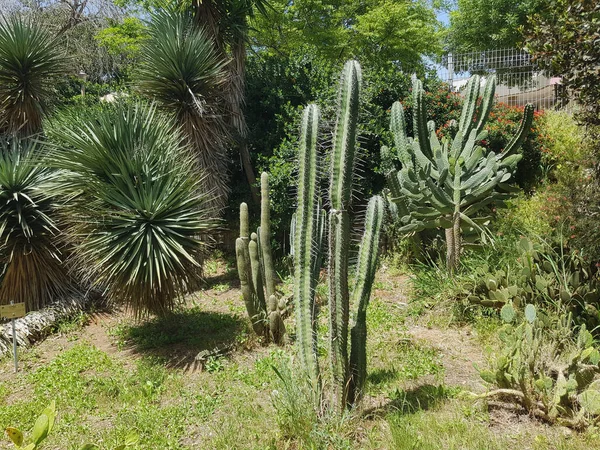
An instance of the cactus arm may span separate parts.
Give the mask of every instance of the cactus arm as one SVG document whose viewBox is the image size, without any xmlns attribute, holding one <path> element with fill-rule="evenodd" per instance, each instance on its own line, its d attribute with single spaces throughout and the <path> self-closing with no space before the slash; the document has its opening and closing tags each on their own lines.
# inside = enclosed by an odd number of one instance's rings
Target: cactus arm
<svg viewBox="0 0 600 450">
<path fill-rule="evenodd" d="M 463 140 L 468 138 L 470 132 L 474 125 L 474 117 L 477 110 L 477 104 L 480 88 L 480 77 L 477 75 L 473 75 L 469 80 L 466 87 L 465 98 L 463 107 L 459 123 L 459 128 L 462 132 L 461 145 L 464 141 Z"/>
<path fill-rule="evenodd" d="M 413 110 L 413 125 L 415 138 L 418 139 L 418 143 L 422 153 L 428 158 L 432 158 L 433 154 L 429 140 L 429 134 L 426 109 L 424 99 L 424 93 L 422 83 L 416 76 L 413 76 L 413 103 L 414 101 Z"/>
<path fill-rule="evenodd" d="M 482 102 L 479 109 L 478 114 L 478 123 L 476 129 L 476 135 L 478 136 L 478 140 L 484 139 L 484 137 L 479 137 L 480 133 L 484 131 L 485 124 L 486 124 L 491 110 L 494 103 L 494 99 L 496 83 L 496 75 L 492 75 L 486 78 L 486 83 L 484 91 L 482 97 Z"/>
<path fill-rule="evenodd" d="M 330 287 L 329 291 L 330 321 L 330 350 L 335 402 L 341 409 L 346 408 L 348 369 L 348 327 L 349 317 L 348 258 L 350 239 L 349 209 L 351 205 L 352 189 L 352 177 L 356 148 L 356 136 L 361 75 L 360 67 L 356 61 L 349 61 L 345 64 L 342 74 L 339 93 L 339 112 L 336 123 L 332 159 L 330 194 L 331 209 L 329 213 L 329 265 Z"/>
<path fill-rule="evenodd" d="M 249 233 L 248 205 L 243 201 L 240 205 L 240 237 L 242 238 L 249 239 L 250 234 Z"/>
<path fill-rule="evenodd" d="M 255 294 L 251 276 L 251 266 L 249 252 L 248 238 L 241 237 L 236 239 L 236 258 L 241 290 L 243 299 L 254 330 L 257 335 L 261 336 L 265 335 L 264 317 L 262 315 L 257 296 Z"/>
<path fill-rule="evenodd" d="M 317 140 L 319 117 L 319 108 L 312 103 L 305 108 L 302 121 L 299 154 L 299 168 L 298 203 L 296 213 L 294 245 L 294 292 L 296 320 L 296 330 L 300 359 L 310 376 L 316 389 L 320 386 L 316 335 L 314 327 L 315 323 L 314 289 L 315 283 L 313 279 L 313 259 L 316 251 L 315 246 L 315 232 L 317 208 Z"/>
<path fill-rule="evenodd" d="M 498 159 L 503 159 L 511 155 L 519 149 L 524 141 L 528 135 L 533 121 L 533 115 L 534 109 L 533 105 L 530 103 L 525 106 L 522 119 L 519 128 L 517 132 L 506 147 L 505 151 L 498 155 Z"/>
<path fill-rule="evenodd" d="M 264 279 L 266 290 L 266 299 L 275 294 L 275 272 L 273 262 L 271 246 L 270 223 L 269 183 L 268 180 L 268 174 L 264 171 L 261 175 L 261 216 L 260 239 L 262 258 L 264 269 Z"/>
<path fill-rule="evenodd" d="M 381 227 L 384 217 L 384 200 L 379 196 L 375 196 L 370 199 L 365 220 L 365 231 L 360 245 L 355 286 L 352 293 L 353 302 L 356 306 L 355 323 L 351 331 L 350 382 L 348 402 L 353 404 L 361 397 L 367 373 L 367 366 L 366 343 L 367 335 L 366 314 L 376 270 Z"/>
<path fill-rule="evenodd" d="M 411 147 L 407 135 L 406 128 L 406 124 L 403 106 L 400 102 L 396 101 L 392 106 L 391 110 L 390 127 L 394 140 L 394 145 L 395 145 L 398 157 L 403 166 L 412 166 L 414 169 L 414 161 L 411 155 Z"/>
<path fill-rule="evenodd" d="M 248 244 L 248 249 L 250 260 L 250 266 L 252 279 L 252 283 L 259 311 L 266 313 L 267 310 L 266 301 L 264 290 L 264 284 L 260 262 L 260 247 L 258 241 L 258 236 L 256 233 L 252 233 L 250 242 Z"/>
</svg>

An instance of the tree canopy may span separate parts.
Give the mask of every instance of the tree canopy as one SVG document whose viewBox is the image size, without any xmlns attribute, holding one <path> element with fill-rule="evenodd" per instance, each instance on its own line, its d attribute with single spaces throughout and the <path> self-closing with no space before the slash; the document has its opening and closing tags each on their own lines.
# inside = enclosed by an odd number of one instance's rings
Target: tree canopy
<svg viewBox="0 0 600 450">
<path fill-rule="evenodd" d="M 372 66 L 393 62 L 399 63 L 408 70 L 419 64 L 423 55 L 435 55 L 441 51 L 442 26 L 437 19 L 432 4 L 423 0 L 363 0 L 359 1 L 343 0 L 300 0 L 292 2 L 288 0 L 273 0 L 266 15 L 257 17 L 253 22 L 254 30 L 250 37 L 254 50 L 287 55 L 307 44 L 315 48 L 319 55 L 337 62 L 350 58 L 355 58 Z"/>
<path fill-rule="evenodd" d="M 505 48 L 519 48 L 523 46 L 523 29 L 527 27 L 529 19 L 539 8 L 548 3 L 548 0 L 457 0 L 457 8 L 450 13 L 450 25 L 447 40 L 447 45 L 451 51 L 472 51 Z"/>
</svg>

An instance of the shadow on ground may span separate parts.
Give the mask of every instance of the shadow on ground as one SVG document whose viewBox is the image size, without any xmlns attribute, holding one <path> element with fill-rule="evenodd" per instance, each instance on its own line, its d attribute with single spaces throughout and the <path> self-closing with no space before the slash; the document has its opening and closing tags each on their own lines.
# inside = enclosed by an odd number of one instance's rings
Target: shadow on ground
<svg viewBox="0 0 600 450">
<path fill-rule="evenodd" d="M 167 367 L 186 369 L 196 369 L 196 357 L 200 352 L 218 349 L 225 350 L 234 348 L 240 341 L 240 337 L 248 330 L 245 321 L 235 315 L 201 310 L 197 307 L 177 311 L 165 317 L 152 319 L 139 324 L 121 326 L 117 332 L 118 336 L 127 348 L 138 354 L 157 357 L 163 360 Z"/>
<path fill-rule="evenodd" d="M 391 414 L 397 414 L 402 415 L 413 414 L 419 411 L 425 411 L 434 408 L 449 399 L 455 397 L 457 390 L 441 385 L 437 385 L 426 384 L 407 390 L 397 390 L 388 403 L 365 411 L 365 416 L 373 418 L 383 418 Z"/>
</svg>

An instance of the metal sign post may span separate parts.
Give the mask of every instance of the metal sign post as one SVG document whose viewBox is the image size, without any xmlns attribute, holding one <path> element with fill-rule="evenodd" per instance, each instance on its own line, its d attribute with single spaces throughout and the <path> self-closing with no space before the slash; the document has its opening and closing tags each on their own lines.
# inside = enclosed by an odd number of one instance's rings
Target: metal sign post
<svg viewBox="0 0 600 450">
<path fill-rule="evenodd" d="M 0 305 L 0 318 L 11 319 L 12 325 L 13 348 L 14 362 L 15 373 L 18 372 L 18 356 L 17 351 L 16 328 L 15 321 L 17 318 L 24 317 L 26 313 L 25 303 L 15 303 L 11 300 L 10 305 Z"/>
</svg>

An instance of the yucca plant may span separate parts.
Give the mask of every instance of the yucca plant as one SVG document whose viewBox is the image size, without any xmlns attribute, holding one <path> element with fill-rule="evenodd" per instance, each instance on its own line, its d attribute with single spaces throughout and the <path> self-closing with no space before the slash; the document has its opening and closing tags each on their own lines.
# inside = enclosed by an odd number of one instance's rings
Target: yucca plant
<svg viewBox="0 0 600 450">
<path fill-rule="evenodd" d="M 8 18 L 0 18 L 0 132 L 13 134 L 18 133 L 26 135 L 40 131 L 42 120 L 45 114 L 48 99 L 52 92 L 51 88 L 54 80 L 63 73 L 65 68 L 63 55 L 58 45 L 57 39 L 40 25 L 16 15 Z"/>
<path fill-rule="evenodd" d="M 8 140 L 4 139 L 0 144 L 0 268 L 1 272 L 0 285 L 0 304 L 25 302 L 29 311 L 39 309 L 58 297 L 68 289 L 69 283 L 66 276 L 58 243 L 58 229 L 54 221 L 55 211 L 52 198 L 47 194 L 49 185 L 56 179 L 56 173 L 39 165 L 41 153 L 38 147 L 33 143 L 16 139 Z"/>
<path fill-rule="evenodd" d="M 226 202 L 228 190 L 226 143 L 229 138 L 227 125 L 222 116 L 218 105 L 223 102 L 219 95 L 219 88 L 225 80 L 224 63 L 217 54 L 213 42 L 202 28 L 195 23 L 190 12 L 171 9 L 161 9 L 152 14 L 149 30 L 149 37 L 143 48 L 137 81 L 139 91 L 157 102 L 164 110 L 176 116 L 190 145 L 194 150 L 198 160 L 200 170 L 204 172 L 204 188 L 214 192 L 213 198 L 215 207 L 222 208 Z"/>
<path fill-rule="evenodd" d="M 74 263 L 84 281 L 105 291 L 108 299 L 125 305 L 138 317 L 150 314 L 162 315 L 170 311 L 176 303 L 194 284 L 201 272 L 201 258 L 206 245 L 202 239 L 215 225 L 209 204 L 212 197 L 201 189 L 203 180 L 197 175 L 193 156 L 174 120 L 157 112 L 155 106 L 138 103 L 130 103 L 102 109 L 81 117 L 69 126 L 48 126 L 48 132 L 54 143 L 51 162 L 64 172 L 60 187 L 68 199 L 64 207 L 67 235 L 74 245 Z"/>
</svg>

